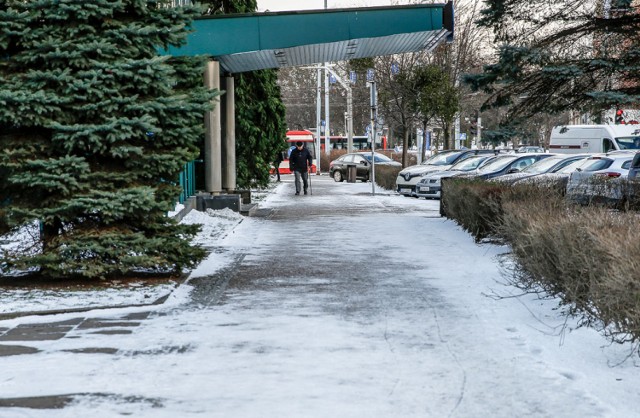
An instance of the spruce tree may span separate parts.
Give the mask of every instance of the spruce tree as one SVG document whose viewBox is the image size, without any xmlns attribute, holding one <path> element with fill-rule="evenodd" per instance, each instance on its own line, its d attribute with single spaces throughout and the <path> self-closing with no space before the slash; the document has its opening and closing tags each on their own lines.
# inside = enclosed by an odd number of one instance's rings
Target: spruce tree
<svg viewBox="0 0 640 418">
<path fill-rule="evenodd" d="M 540 112 L 556 113 L 568 109 L 596 112 L 618 106 L 639 107 L 640 100 L 640 5 L 629 0 L 606 0 L 601 1 L 573 0 L 550 2 L 543 0 L 489 0 L 479 24 L 493 29 L 498 47 L 498 53 L 493 63 L 485 66 L 481 74 L 468 75 L 465 79 L 475 88 L 491 93 L 487 106 L 510 105 L 509 119 L 524 118 Z"/>
<path fill-rule="evenodd" d="M 106 277 L 143 271 L 176 272 L 193 265 L 203 257 L 204 250 L 191 246 L 189 239 L 198 229 L 178 224 L 166 215 L 173 207 L 179 193 L 178 176 L 184 164 L 197 156 L 203 133 L 203 116 L 217 92 L 208 92 L 202 87 L 203 59 L 160 57 L 157 51 L 170 45 L 180 45 L 186 37 L 190 20 L 202 11 L 195 8 L 170 8 L 165 1 L 126 0 L 2 0 L 0 10 L 0 213 L 5 231 L 31 224 L 40 226 L 30 245 L 2 252 L 0 262 L 0 273 L 5 274 L 27 270 L 48 277 Z"/>
</svg>

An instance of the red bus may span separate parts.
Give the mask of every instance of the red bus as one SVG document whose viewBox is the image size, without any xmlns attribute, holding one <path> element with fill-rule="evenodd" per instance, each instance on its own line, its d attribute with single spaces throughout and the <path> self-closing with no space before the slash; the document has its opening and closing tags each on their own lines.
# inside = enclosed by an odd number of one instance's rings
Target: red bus
<svg viewBox="0 0 640 418">
<path fill-rule="evenodd" d="M 366 136 L 353 136 L 353 151 L 371 150 L 370 146 L 369 137 L 365 135 Z M 332 150 L 338 149 L 342 149 L 346 150 L 348 143 L 348 138 L 345 136 L 330 136 L 330 146 Z M 376 149 L 387 149 L 387 140 L 385 136 L 379 137 L 376 143 Z M 324 136 L 321 140 L 321 149 L 323 152 L 325 148 L 324 141 Z"/>
</svg>

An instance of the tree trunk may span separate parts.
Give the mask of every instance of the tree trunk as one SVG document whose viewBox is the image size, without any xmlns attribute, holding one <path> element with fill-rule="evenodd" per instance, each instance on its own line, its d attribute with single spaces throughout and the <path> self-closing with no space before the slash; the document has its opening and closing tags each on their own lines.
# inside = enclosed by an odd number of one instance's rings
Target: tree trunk
<svg viewBox="0 0 640 418">
<path fill-rule="evenodd" d="M 403 168 L 407 167 L 408 163 L 408 158 L 409 138 L 410 130 L 405 128 L 404 131 L 403 143 L 402 164 Z"/>
<path fill-rule="evenodd" d="M 424 161 L 426 156 L 426 137 L 427 125 L 427 121 L 425 120 L 423 121 L 422 134 L 423 135 L 422 142 L 422 147 L 420 151 L 421 153 L 421 161 Z"/>
</svg>

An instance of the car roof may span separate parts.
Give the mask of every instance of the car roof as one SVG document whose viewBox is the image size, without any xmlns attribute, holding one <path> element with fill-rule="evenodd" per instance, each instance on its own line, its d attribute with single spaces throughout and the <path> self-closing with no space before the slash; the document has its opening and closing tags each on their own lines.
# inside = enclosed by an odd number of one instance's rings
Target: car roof
<svg viewBox="0 0 640 418">
<path fill-rule="evenodd" d="M 622 160 L 633 159 L 635 154 L 629 153 L 601 153 L 599 154 L 595 154 L 588 158 L 591 159 L 603 159 Z"/>
</svg>

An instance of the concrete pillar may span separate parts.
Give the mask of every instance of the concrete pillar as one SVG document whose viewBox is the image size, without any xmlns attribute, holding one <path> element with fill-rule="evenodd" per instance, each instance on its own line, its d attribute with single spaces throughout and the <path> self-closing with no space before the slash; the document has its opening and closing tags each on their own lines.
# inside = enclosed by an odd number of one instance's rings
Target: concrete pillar
<svg viewBox="0 0 640 418">
<path fill-rule="evenodd" d="M 227 76 L 225 79 L 225 88 L 226 92 L 224 96 L 225 112 L 225 136 L 223 150 L 224 162 L 222 176 L 222 187 L 228 192 L 232 192 L 236 190 L 237 183 L 236 170 L 236 145 L 235 122 L 235 85 L 233 76 Z"/>
<path fill-rule="evenodd" d="M 222 151 L 220 102 L 215 103 L 214 110 L 205 114 L 205 132 L 204 155 L 205 177 L 205 184 L 206 192 L 213 194 L 220 194 L 222 191 Z M 219 63 L 216 61 L 209 61 L 206 67 L 204 77 L 204 83 L 206 88 L 211 89 L 220 90 L 220 76 Z"/>
</svg>

